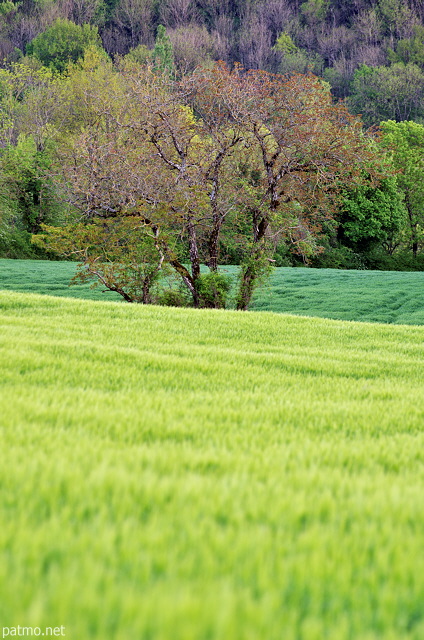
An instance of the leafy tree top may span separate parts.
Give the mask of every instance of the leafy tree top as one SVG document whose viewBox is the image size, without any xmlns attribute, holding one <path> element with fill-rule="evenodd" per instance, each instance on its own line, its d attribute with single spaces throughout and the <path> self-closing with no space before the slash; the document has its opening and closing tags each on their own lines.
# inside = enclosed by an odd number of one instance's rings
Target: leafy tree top
<svg viewBox="0 0 424 640">
<path fill-rule="evenodd" d="M 88 24 L 78 25 L 68 20 L 59 18 L 45 31 L 32 40 L 27 47 L 27 53 L 38 59 L 44 66 L 48 67 L 57 72 L 63 72 L 70 62 L 76 62 L 83 57 L 85 50 L 90 47 L 96 47 L 101 48 L 101 42 L 97 27 Z"/>
<path fill-rule="evenodd" d="M 158 25 L 157 34 L 153 52 L 154 66 L 154 71 L 165 73 L 172 76 L 174 71 L 174 57 L 173 46 L 169 37 L 166 32 L 166 28 L 162 25 Z"/>
</svg>

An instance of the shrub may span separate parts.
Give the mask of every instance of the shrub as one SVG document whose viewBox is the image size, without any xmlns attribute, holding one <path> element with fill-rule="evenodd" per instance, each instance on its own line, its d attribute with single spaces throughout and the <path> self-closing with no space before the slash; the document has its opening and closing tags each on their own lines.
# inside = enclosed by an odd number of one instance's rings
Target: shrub
<svg viewBox="0 0 424 640">
<path fill-rule="evenodd" d="M 368 253 L 366 257 L 367 263 L 367 268 L 376 270 L 395 271 L 424 271 L 424 253 L 419 253 L 415 258 L 412 251 L 403 250 L 390 255 L 381 248 L 377 248 Z"/>
<path fill-rule="evenodd" d="M 0 258 L 19 259 L 52 259 L 52 255 L 43 249 L 35 246 L 31 242 L 32 237 L 30 233 L 24 230 L 14 229 L 7 229 L 5 230 L 0 230 Z"/>
<path fill-rule="evenodd" d="M 231 288 L 231 278 L 223 274 L 216 272 L 209 272 L 200 276 L 197 281 L 197 290 L 200 296 L 201 306 L 209 308 L 225 308 L 227 300 L 228 294 Z"/>
<path fill-rule="evenodd" d="M 188 296 L 184 290 L 180 289 L 170 289 L 168 290 L 160 291 L 157 295 L 154 300 L 155 304 L 163 306 L 178 307 L 186 307 L 190 306 L 190 302 Z"/>
<path fill-rule="evenodd" d="M 367 268 L 367 264 L 362 254 L 356 252 L 352 249 L 345 246 L 331 247 L 327 246 L 323 252 L 313 257 L 310 261 L 310 266 L 317 268 L 346 269 L 352 269 L 359 270 Z"/>
</svg>

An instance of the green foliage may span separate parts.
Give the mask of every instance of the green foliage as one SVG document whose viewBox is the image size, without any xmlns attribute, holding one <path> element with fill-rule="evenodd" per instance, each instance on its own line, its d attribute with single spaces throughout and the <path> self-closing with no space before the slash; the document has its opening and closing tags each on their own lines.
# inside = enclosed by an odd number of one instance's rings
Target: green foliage
<svg viewBox="0 0 424 640">
<path fill-rule="evenodd" d="M 315 24 L 324 20 L 328 10 L 330 4 L 329 0 L 308 0 L 300 5 L 300 9 L 302 14 L 308 23 Z"/>
<path fill-rule="evenodd" d="M 127 302 L 135 302 L 147 304 L 153 301 L 153 289 L 167 272 L 163 262 L 163 258 L 158 250 L 155 236 L 151 229 L 135 217 L 117 218 L 107 219 L 93 219 L 90 224 L 78 223 L 55 228 L 44 226 L 42 235 L 34 236 L 34 243 L 62 256 L 77 258 L 80 262 L 74 282 L 93 282 L 95 286 L 102 286 L 121 295 Z"/>
<path fill-rule="evenodd" d="M 51 223 L 49 205 L 53 200 L 47 189 L 57 185 L 62 197 L 88 222 L 97 216 L 115 215 L 116 221 L 97 221 L 94 227 L 70 227 L 63 236 L 80 242 L 72 251 L 80 255 L 88 242 L 90 249 L 82 259 L 91 261 L 86 277 L 99 278 L 105 286 L 124 292 L 123 298 L 133 301 L 155 301 L 157 276 L 163 262 L 174 269 L 192 294 L 194 304 L 225 306 L 224 291 L 220 283 L 199 279 L 200 290 L 195 287 L 201 261 L 215 271 L 221 245 L 242 264 L 242 281 L 237 302 L 246 309 L 255 287 L 264 279 L 274 261 L 272 251 L 278 237 L 289 241 L 306 262 L 319 248 L 322 220 L 332 217 L 336 185 L 362 181 L 361 164 L 367 165 L 371 174 L 377 153 L 358 123 L 341 104 L 334 104 L 327 83 L 310 76 L 286 77 L 221 65 L 201 70 L 181 83 L 173 83 L 147 66 L 104 61 L 96 48 L 88 47 L 79 63 L 69 64 L 66 76 L 55 76 L 48 70 L 7 71 L 0 77 L 13 76 L 11 84 L 17 104 L 16 129 L 29 130 L 33 122 L 41 140 L 21 134 L 4 156 L 3 172 L 19 213 L 12 213 L 25 230 L 37 233 L 42 223 Z M 393 190 L 366 209 L 368 194 L 360 191 L 348 217 L 345 236 L 352 242 L 384 240 L 395 227 L 393 208 L 396 196 Z M 117 221 L 132 214 L 150 229 L 137 248 Z M 57 168 L 49 167 L 48 136 L 56 140 Z M 167 33 L 164 28 L 158 30 L 158 51 L 166 52 Z M 190 261 L 191 272 L 183 265 L 180 254 Z M 175 236 L 184 251 L 175 250 Z M 47 185 L 45 174 L 55 175 Z M 276 264 L 288 264 L 285 257 Z M 138 284 L 128 284 L 133 276 Z M 146 252 L 143 259 L 135 253 Z M 168 246 L 167 235 L 173 236 Z"/>
<path fill-rule="evenodd" d="M 352 74 L 342 65 L 341 68 L 327 67 L 322 70 L 323 79 L 328 82 L 331 88 L 332 94 L 339 99 L 345 99 L 351 94 Z"/>
<path fill-rule="evenodd" d="M 50 149 L 39 151 L 32 136 L 20 135 L 15 146 L 9 145 L 0 156 L 0 222 L 5 228 L 15 229 L 19 232 L 36 233 L 40 230 L 40 224 L 51 222 L 60 218 L 62 208 L 56 198 L 51 182 L 45 175 L 51 163 Z"/>
<path fill-rule="evenodd" d="M 353 269 L 357 270 L 366 268 L 366 263 L 363 255 L 353 250 L 352 248 L 339 244 L 336 247 L 329 243 L 324 242 L 323 251 L 310 259 L 310 266 L 322 269 Z"/>
<path fill-rule="evenodd" d="M 378 187 L 364 186 L 357 187 L 347 193 L 343 201 L 338 219 L 340 224 L 339 229 L 339 237 L 353 246 L 362 250 L 377 243 L 389 246 L 397 246 L 400 236 L 407 224 L 407 214 L 402 193 L 400 192 L 396 177 L 391 177 L 383 180 Z"/>
<path fill-rule="evenodd" d="M 166 28 L 160 24 L 157 29 L 157 34 L 155 44 L 153 51 L 154 71 L 168 75 L 172 77 L 174 73 L 174 60 L 173 47 L 169 37 L 166 32 Z"/>
<path fill-rule="evenodd" d="M 420 253 L 415 255 L 411 252 L 410 248 L 401 248 L 390 254 L 382 248 L 377 246 L 368 251 L 366 255 L 366 261 L 367 269 L 373 269 L 385 271 L 424 272 L 424 253 Z"/>
<path fill-rule="evenodd" d="M 116 13 L 118 5 L 120 4 L 120 0 L 104 0 L 104 19 L 106 23 L 107 24 L 112 22 L 112 24 L 115 17 L 116 17 Z"/>
<path fill-rule="evenodd" d="M 405 64 L 413 63 L 424 69 L 424 25 L 416 25 L 414 28 L 414 35 L 411 37 L 402 39 L 397 42 L 395 52 L 392 48 L 388 50 L 388 55 L 391 62 L 396 63 L 401 62 Z"/>
<path fill-rule="evenodd" d="M 15 4 L 10 0 L 2 0 L 2 1 L 0 5 L 0 16 L 8 16 L 6 15 L 13 12 L 17 9 L 16 8 Z"/>
<path fill-rule="evenodd" d="M 41 248 L 34 246 L 31 241 L 33 235 L 24 230 L 8 225 L 0 224 L 0 257 L 10 259 L 23 259 L 27 260 L 40 259 L 51 259 L 53 256 Z"/>
<path fill-rule="evenodd" d="M 251 230 L 251 222 L 248 216 L 243 215 L 243 211 L 234 210 L 230 210 L 226 217 L 225 224 L 222 229 L 219 241 L 219 263 L 224 264 L 239 265 L 242 261 L 246 250 L 246 246 Z"/>
<path fill-rule="evenodd" d="M 272 72 L 295 73 L 314 72 L 331 82 L 336 97 L 344 98 L 351 94 L 353 74 L 364 62 L 372 68 L 384 68 L 390 63 L 415 63 L 423 70 L 422 31 L 424 27 L 424 9 L 420 0 L 357 0 L 352 3 L 334 0 L 288 0 L 268 3 L 263 0 L 233 0 L 224 2 L 200 0 L 77 0 L 66 2 L 55 0 L 27 0 L 14 2 L 3 0 L 0 4 L 0 59 L 10 62 L 19 58 L 27 45 L 28 37 L 51 24 L 53 17 L 72 20 L 79 25 L 88 24 L 98 27 L 102 42 L 110 57 L 125 56 L 129 50 L 140 45 L 151 48 L 160 22 L 166 25 L 174 45 L 176 74 L 182 74 L 198 63 L 221 59 L 231 66 L 239 61 L 251 68 L 263 68 Z M 376 125 L 381 118 L 394 118 L 392 113 L 381 113 L 370 118 Z M 362 103 L 358 112 L 365 112 L 363 96 L 355 99 Z M 422 117 L 411 112 L 410 118 L 418 119 Z"/>
<path fill-rule="evenodd" d="M 78 25 L 68 20 L 64 19 L 58 18 L 53 24 L 29 43 L 27 47 L 27 54 L 31 55 L 38 59 L 44 66 L 48 67 L 57 72 L 63 72 L 71 62 L 76 62 L 83 57 L 85 49 L 92 47 L 101 48 L 101 42 L 97 27 L 88 24 Z"/>
<path fill-rule="evenodd" d="M 291 37 L 288 33 L 282 32 L 278 37 L 273 48 L 274 51 L 280 53 L 282 57 L 279 63 L 279 72 L 285 74 L 303 73 L 301 74 L 313 73 L 319 75 L 322 73 L 324 63 L 322 58 L 319 54 L 307 51 L 296 46 Z"/>
<path fill-rule="evenodd" d="M 392 37 L 401 33 L 413 22 L 412 15 L 413 15 L 409 5 L 401 0 L 378 0 L 376 10 L 377 8 L 377 14 L 380 20 L 381 29 L 385 35 Z"/>
<path fill-rule="evenodd" d="M 352 87 L 352 95 L 348 101 L 350 106 L 355 113 L 361 113 L 364 122 L 370 126 L 378 124 L 381 120 L 392 119 L 397 121 L 410 120 L 418 120 L 424 117 L 424 108 L 422 97 L 424 90 L 424 73 L 415 63 L 396 63 L 388 67 L 370 67 L 363 65 L 355 71 Z"/>
<path fill-rule="evenodd" d="M 152 61 L 153 55 L 152 51 L 142 44 L 141 44 L 136 47 L 132 48 L 124 58 L 129 61 L 137 64 L 144 65 Z"/>
<path fill-rule="evenodd" d="M 290 35 L 283 31 L 278 37 L 273 48 L 276 51 L 278 51 L 284 54 L 296 54 L 299 50 L 293 41 Z"/>
<path fill-rule="evenodd" d="M 210 273 L 201 274 L 196 281 L 196 287 L 199 294 L 202 306 L 212 308 L 225 308 L 228 294 L 231 288 L 231 278 L 224 274 L 217 272 L 208 272 Z"/>
<path fill-rule="evenodd" d="M 187 290 L 182 287 L 176 288 L 164 289 L 158 292 L 155 298 L 155 304 L 164 306 L 177 307 L 191 307 L 191 301 L 188 295 Z"/>
<path fill-rule="evenodd" d="M 238 289 L 236 299 L 236 307 L 240 310 L 247 310 L 254 292 L 267 281 L 273 269 L 273 263 L 270 257 L 270 252 L 263 241 L 259 243 L 252 243 L 249 249 L 245 254 L 241 263 L 238 279 Z"/>
<path fill-rule="evenodd" d="M 382 145 L 391 153 L 394 166 L 399 172 L 397 179 L 398 187 L 403 193 L 408 216 L 409 228 L 409 242 L 413 252 L 416 255 L 424 240 L 424 126 L 414 122 L 400 122 L 389 121 L 381 123 L 382 136 Z"/>
<path fill-rule="evenodd" d="M 4 293 L 0 294 L 1 437 L 0 466 L 2 535 L 0 545 L 0 614 L 3 627 L 21 624 L 43 627 L 63 624 L 66 635 L 85 640 L 162 639 L 349 640 L 353 638 L 422 640 L 422 595 L 424 587 L 423 439 L 423 328 L 356 324 L 286 316 L 140 307 Z"/>
<path fill-rule="evenodd" d="M 304 74 L 312 73 L 318 75 L 322 74 L 324 63 L 322 57 L 318 54 L 308 52 L 302 49 L 300 49 L 293 53 L 285 53 L 283 56 L 278 68 L 280 73 L 289 75 L 297 73 Z"/>
</svg>

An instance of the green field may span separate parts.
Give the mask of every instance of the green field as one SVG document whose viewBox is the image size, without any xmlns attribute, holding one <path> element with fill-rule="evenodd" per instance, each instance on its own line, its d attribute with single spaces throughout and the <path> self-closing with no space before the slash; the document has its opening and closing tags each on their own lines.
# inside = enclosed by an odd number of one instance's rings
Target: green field
<svg viewBox="0 0 424 640">
<path fill-rule="evenodd" d="M 251 309 L 347 320 L 360 321 L 424 325 L 424 272 L 345 271 L 325 269 L 277 268 L 266 285 L 257 291 Z M 75 263 L 2 259 L 0 263 L 0 289 L 100 300 L 122 300 L 117 294 L 97 288 L 92 290 L 88 284 L 68 287 L 76 267 Z M 223 271 L 236 278 L 237 267 L 222 267 Z"/>
<path fill-rule="evenodd" d="M 0 292 L 1 439 L 0 452 L 0 627 L 64 627 L 69 640 L 419 640 L 424 637 L 424 328 L 335 321 L 278 314 L 159 308 Z"/>
<path fill-rule="evenodd" d="M 258 292 L 254 300 L 253 309 L 346 320 L 400 324 L 411 324 L 424 325 L 424 272 L 348 271 L 344 270 L 299 268 L 295 269 L 277 268 L 272 275 L 269 282 Z"/>
<path fill-rule="evenodd" d="M 104 291 L 100 288 L 91 288 L 89 284 L 80 284 L 69 286 L 70 280 L 74 276 L 77 264 L 73 262 L 59 261 L 29 260 L 20 260 L 0 259 L 0 290 L 9 290 L 36 293 L 55 296 L 80 298 L 84 299 L 118 301 L 123 299 L 117 294 L 109 291 Z"/>
</svg>

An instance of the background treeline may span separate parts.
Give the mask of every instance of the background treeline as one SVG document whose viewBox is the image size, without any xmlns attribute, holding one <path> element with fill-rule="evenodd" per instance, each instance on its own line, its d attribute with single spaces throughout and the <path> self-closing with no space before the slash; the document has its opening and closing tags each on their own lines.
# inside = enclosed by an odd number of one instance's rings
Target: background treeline
<svg viewBox="0 0 424 640">
<path fill-rule="evenodd" d="M 238 61 L 246 67 L 284 73 L 312 71 L 329 82 L 336 97 L 349 99 L 351 110 L 362 114 L 367 125 L 376 124 L 385 119 L 422 121 L 424 114 L 424 6 L 421 0 L 356 0 L 349 2 L 342 0 L 187 0 L 22 0 L 18 2 L 4 0 L 0 5 L 0 59 L 15 60 L 31 50 L 31 42 L 58 19 L 67 19 L 79 25 L 88 24 L 97 29 L 103 47 L 110 56 L 122 55 L 139 46 L 138 56 L 153 48 L 159 23 L 164 25 L 173 45 L 176 67 L 185 73 L 204 61 L 221 59 L 230 64 Z"/>
</svg>

